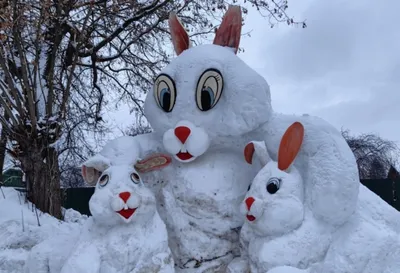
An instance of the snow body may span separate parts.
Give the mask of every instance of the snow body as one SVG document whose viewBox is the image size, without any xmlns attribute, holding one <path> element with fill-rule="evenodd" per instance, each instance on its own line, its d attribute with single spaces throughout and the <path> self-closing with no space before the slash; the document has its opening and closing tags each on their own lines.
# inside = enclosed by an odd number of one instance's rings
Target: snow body
<svg viewBox="0 0 400 273">
<path fill-rule="evenodd" d="M 135 164 L 138 159 L 137 143 L 133 137 L 121 137 L 109 142 L 100 153 L 87 160 L 83 165 L 82 172 L 86 181 L 97 182 L 95 191 L 89 202 L 89 206 L 92 216 L 86 223 L 79 234 L 74 234 L 67 240 L 72 240 L 72 243 L 63 244 L 64 238 L 53 238 L 46 245 L 53 244 L 53 248 L 63 249 L 62 259 L 50 257 L 52 253 L 47 251 L 48 248 L 39 248 L 32 252 L 27 272 L 43 273 L 48 272 L 74 273 L 83 272 L 92 273 L 142 272 L 157 272 L 170 273 L 174 272 L 174 263 L 171 252 L 168 246 L 168 237 L 166 227 L 159 215 L 156 208 L 156 200 L 153 194 L 143 183 L 135 168 Z"/>
</svg>

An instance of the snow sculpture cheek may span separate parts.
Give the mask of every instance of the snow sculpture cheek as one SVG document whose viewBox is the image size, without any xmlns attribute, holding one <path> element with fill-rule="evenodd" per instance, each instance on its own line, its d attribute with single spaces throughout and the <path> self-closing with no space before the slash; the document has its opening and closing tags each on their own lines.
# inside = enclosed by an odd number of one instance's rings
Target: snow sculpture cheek
<svg viewBox="0 0 400 273">
<path fill-rule="evenodd" d="M 128 207 L 133 208 L 138 208 L 140 205 L 141 201 L 141 197 L 138 195 L 134 193 L 132 193 L 130 198 L 128 199 L 127 203 Z"/>
<path fill-rule="evenodd" d="M 266 209 L 261 220 L 263 222 L 262 226 L 263 226 L 264 235 L 282 235 L 287 233 L 298 228 L 303 222 L 304 218 L 304 212 L 303 203 L 296 198 L 292 196 L 280 200 L 266 204 Z"/>
<path fill-rule="evenodd" d="M 118 197 L 114 198 L 112 198 L 111 203 L 111 208 L 115 211 L 119 211 L 123 209 L 124 207 L 124 203 L 122 199 Z"/>
<path fill-rule="evenodd" d="M 163 138 L 163 144 L 166 150 L 175 157 L 178 161 L 183 162 L 190 162 L 194 160 L 206 152 L 210 144 L 210 140 L 208 135 L 204 129 L 197 127 L 190 122 L 185 120 L 177 123 L 174 129 L 171 129 L 165 132 Z"/>
</svg>

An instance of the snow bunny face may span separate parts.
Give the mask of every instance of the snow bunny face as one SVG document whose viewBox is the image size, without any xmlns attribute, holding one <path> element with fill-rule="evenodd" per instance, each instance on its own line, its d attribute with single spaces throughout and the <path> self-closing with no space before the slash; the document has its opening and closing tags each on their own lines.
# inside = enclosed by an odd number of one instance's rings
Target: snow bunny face
<svg viewBox="0 0 400 273">
<path fill-rule="evenodd" d="M 82 166 L 82 174 L 85 181 L 91 185 L 96 185 L 95 191 L 89 202 L 89 207 L 94 219 L 97 223 L 110 226 L 122 223 L 143 223 L 153 216 L 156 210 L 155 198 L 151 191 L 145 187 L 139 173 L 151 171 L 168 166 L 171 161 L 170 156 L 159 154 L 152 155 L 138 161 L 138 156 L 140 151 L 139 146 L 133 137 L 121 137 L 107 143 L 100 153 L 88 159 Z"/>
<path fill-rule="evenodd" d="M 190 38 L 174 13 L 171 13 L 169 21 L 173 44 L 178 55 L 168 66 L 163 69 L 155 81 L 153 92 L 147 95 L 145 103 L 145 114 L 153 129 L 157 132 L 163 134 L 163 142 L 165 149 L 179 161 L 184 162 L 189 162 L 204 154 L 211 146 L 223 144 L 223 137 L 238 137 L 257 128 L 269 119 L 271 111 L 269 86 L 265 80 L 236 56 L 239 45 L 242 21 L 240 6 L 231 6 L 226 13 L 212 45 L 202 45 L 190 49 Z M 264 115 L 255 115 L 261 111 Z"/>
<path fill-rule="evenodd" d="M 254 179 L 244 200 L 241 205 L 241 211 L 246 218 L 248 225 L 260 236 L 279 236 L 289 232 L 297 228 L 302 224 L 304 217 L 304 188 L 302 179 L 299 173 L 294 167 L 290 167 L 300 149 L 302 142 L 304 131 L 303 127 L 300 123 L 296 122 L 289 127 L 282 138 L 278 154 L 278 162 L 275 162 L 270 159 L 264 142 L 258 142 L 254 141 L 248 144 L 245 149 L 245 158 L 247 162 L 251 164 L 254 152 L 264 166 Z"/>
<path fill-rule="evenodd" d="M 137 222 L 146 222 L 154 213 L 156 208 L 155 198 L 149 189 L 145 187 L 138 173 L 133 166 L 125 165 L 117 165 L 108 168 L 102 172 L 98 180 L 94 193 L 89 202 L 89 207 L 94 219 L 98 222 L 110 224 Z"/>
</svg>

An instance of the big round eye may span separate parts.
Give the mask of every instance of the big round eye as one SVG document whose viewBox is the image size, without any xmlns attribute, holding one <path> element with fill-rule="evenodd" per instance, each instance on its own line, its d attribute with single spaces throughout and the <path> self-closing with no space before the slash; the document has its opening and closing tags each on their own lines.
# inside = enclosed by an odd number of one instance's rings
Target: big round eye
<svg viewBox="0 0 400 273">
<path fill-rule="evenodd" d="M 138 174 L 134 172 L 134 173 L 131 174 L 131 178 L 132 182 L 135 182 L 133 183 L 138 184 L 140 182 L 140 178 Z"/>
<path fill-rule="evenodd" d="M 157 78 L 154 85 L 154 95 L 158 105 L 161 108 L 166 112 L 171 112 L 174 106 L 176 99 L 176 89 L 175 84 L 171 77 L 165 74 L 160 74 Z"/>
<path fill-rule="evenodd" d="M 221 74 L 218 70 L 214 69 L 209 69 L 204 72 L 199 79 L 197 86 L 196 93 L 196 103 L 198 108 L 202 111 L 207 111 L 213 108 L 218 102 L 221 96 L 223 89 L 223 78 Z"/>
<path fill-rule="evenodd" d="M 281 181 L 279 178 L 273 177 L 269 179 L 266 186 L 266 190 L 271 194 L 274 194 L 279 190 Z"/>
<path fill-rule="evenodd" d="M 105 174 L 103 175 L 102 175 L 99 179 L 98 183 L 100 187 L 103 187 L 107 185 L 109 181 L 109 175 Z"/>
</svg>

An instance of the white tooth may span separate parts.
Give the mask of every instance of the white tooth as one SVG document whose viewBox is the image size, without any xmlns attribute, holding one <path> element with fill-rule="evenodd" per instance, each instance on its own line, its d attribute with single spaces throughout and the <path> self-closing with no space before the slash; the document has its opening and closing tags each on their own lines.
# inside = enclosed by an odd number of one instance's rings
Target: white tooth
<svg viewBox="0 0 400 273">
<path fill-rule="evenodd" d="M 128 205 L 126 203 L 124 206 L 124 210 L 128 210 Z"/>
<path fill-rule="evenodd" d="M 184 144 L 181 149 L 182 154 L 183 153 L 186 153 L 187 151 L 187 150 Z"/>
</svg>

